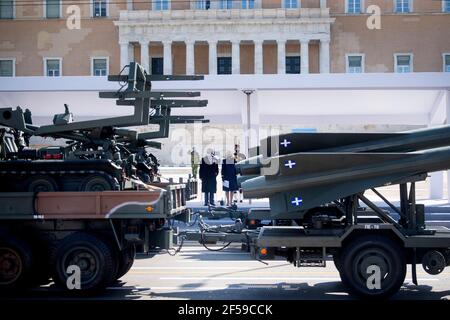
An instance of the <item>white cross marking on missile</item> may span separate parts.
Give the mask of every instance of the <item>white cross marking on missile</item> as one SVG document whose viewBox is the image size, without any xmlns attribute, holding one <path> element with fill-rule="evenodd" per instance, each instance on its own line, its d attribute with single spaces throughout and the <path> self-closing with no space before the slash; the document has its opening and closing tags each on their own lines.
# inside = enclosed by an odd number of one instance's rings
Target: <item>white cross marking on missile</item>
<svg viewBox="0 0 450 320">
<path fill-rule="evenodd" d="M 300 198 L 296 197 L 290 202 L 296 206 L 298 206 L 304 201 Z"/>
<path fill-rule="evenodd" d="M 296 162 L 290 160 L 286 162 L 285 165 L 285 166 L 290 168 L 291 170 L 296 164 Z"/>
<path fill-rule="evenodd" d="M 286 139 L 284 139 L 284 141 L 279 144 L 283 145 L 285 148 L 290 144 L 292 143 Z"/>
</svg>

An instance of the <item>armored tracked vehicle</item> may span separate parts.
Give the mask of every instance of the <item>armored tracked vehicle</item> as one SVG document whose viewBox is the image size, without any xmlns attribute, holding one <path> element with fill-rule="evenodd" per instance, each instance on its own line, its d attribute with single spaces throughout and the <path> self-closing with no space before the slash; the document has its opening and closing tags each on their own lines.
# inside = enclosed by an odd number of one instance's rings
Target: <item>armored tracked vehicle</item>
<svg viewBox="0 0 450 320">
<path fill-rule="evenodd" d="M 206 121 L 203 117 L 171 116 L 171 109 L 179 107 L 204 107 L 208 101 L 198 100 L 165 99 L 169 97 L 192 97 L 199 96 L 199 92 L 151 92 L 151 81 L 200 80 L 203 76 L 149 76 L 144 69 L 136 63 L 130 63 L 127 75 L 109 76 L 109 80 L 121 83 L 121 88 L 117 91 L 100 93 L 100 98 L 115 98 L 117 105 L 127 105 L 135 107 L 132 115 L 112 118 L 74 122 L 69 106 L 65 105 L 65 112 L 54 116 L 52 125 L 37 126 L 32 124 L 32 114 L 27 108 L 24 112 L 21 108 L 0 108 L 0 152 L 0 177 L 9 183 L 0 185 L 0 192 L 12 191 L 16 192 L 23 191 L 31 192 L 48 191 L 89 191 L 120 190 L 124 188 L 126 179 L 139 179 L 148 184 L 157 180 L 159 163 L 155 156 L 148 152 L 148 148 L 161 148 L 161 144 L 153 140 L 168 137 L 170 123 L 187 123 L 195 121 Z M 38 150 L 28 147 L 31 136 L 46 137 L 65 140 L 66 144 L 59 147 L 49 147 Z M 160 128 L 156 131 L 139 133 L 125 127 L 144 126 L 155 123 Z"/>
</svg>

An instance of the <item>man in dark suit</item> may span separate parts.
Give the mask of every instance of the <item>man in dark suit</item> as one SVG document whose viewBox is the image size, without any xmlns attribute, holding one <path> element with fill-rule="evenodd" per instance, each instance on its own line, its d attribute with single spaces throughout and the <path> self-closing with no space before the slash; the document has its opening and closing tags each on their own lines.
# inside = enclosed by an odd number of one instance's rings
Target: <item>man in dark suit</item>
<svg viewBox="0 0 450 320">
<path fill-rule="evenodd" d="M 217 183 L 216 178 L 219 172 L 218 164 L 212 149 L 208 149 L 205 157 L 203 157 L 200 166 L 200 178 L 202 181 L 202 191 L 205 195 L 205 206 L 211 205 L 215 205 L 214 200 L 214 195 L 217 191 Z"/>
</svg>

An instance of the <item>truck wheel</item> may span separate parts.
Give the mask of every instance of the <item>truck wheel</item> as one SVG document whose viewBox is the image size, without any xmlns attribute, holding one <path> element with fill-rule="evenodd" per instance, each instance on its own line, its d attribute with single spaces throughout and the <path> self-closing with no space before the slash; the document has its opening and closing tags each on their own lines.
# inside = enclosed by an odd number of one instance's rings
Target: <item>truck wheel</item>
<svg viewBox="0 0 450 320">
<path fill-rule="evenodd" d="M 333 261 L 336 268 L 341 278 L 342 284 L 347 287 L 346 281 L 344 277 L 343 279 L 342 272 L 343 272 L 342 259 L 342 252 L 340 251 L 334 254 L 333 255 Z"/>
<path fill-rule="evenodd" d="M 336 268 L 339 273 L 343 272 L 342 271 L 342 260 L 341 255 L 340 253 L 337 253 L 333 254 L 333 261 Z"/>
<path fill-rule="evenodd" d="M 120 252 L 119 253 L 119 267 L 116 279 L 119 279 L 125 275 L 131 268 L 134 262 L 136 253 L 136 249 L 134 244 L 130 244 L 124 249 Z"/>
<path fill-rule="evenodd" d="M 54 261 L 53 279 L 58 286 L 71 290 L 72 286 L 69 289 L 68 284 L 72 285 L 76 284 L 76 279 L 67 279 L 76 273 L 67 273 L 69 266 L 77 266 L 80 270 L 80 289 L 86 291 L 90 291 L 102 289 L 107 285 L 112 282 L 115 272 L 115 263 L 113 250 L 101 239 L 93 235 L 85 233 L 76 233 L 63 240 L 56 250 Z"/>
<path fill-rule="evenodd" d="M 0 239 L 0 289 L 7 289 L 23 287 L 28 281 L 28 277 L 32 268 L 32 252 L 30 247 L 25 242 L 10 235 L 5 235 L 4 239 Z"/>
<path fill-rule="evenodd" d="M 31 242 L 29 243 L 33 243 L 32 248 L 34 257 L 39 257 L 39 259 L 34 259 L 32 269 L 30 273 L 30 285 L 35 286 L 48 285 L 51 281 L 51 275 L 50 252 L 51 248 L 48 244 L 41 242 Z"/>
<path fill-rule="evenodd" d="M 97 175 L 92 175 L 86 178 L 83 182 L 81 187 L 81 191 L 101 191 L 114 190 L 114 188 L 111 184 L 104 176 L 96 174 Z"/>
<path fill-rule="evenodd" d="M 398 292 L 404 281 L 406 273 L 406 260 L 403 252 L 398 244 L 388 238 L 381 236 L 364 236 L 352 240 L 344 249 L 342 253 L 342 268 L 341 277 L 345 286 L 347 286 L 350 292 L 361 297 L 378 298 L 386 298 Z"/>
<path fill-rule="evenodd" d="M 27 182 L 27 186 L 28 192 L 48 192 L 57 191 L 58 189 L 57 184 L 53 178 L 49 176 L 43 175 L 39 176 L 37 176 L 30 178 Z"/>
<path fill-rule="evenodd" d="M 30 285 L 33 286 L 37 286 L 46 285 L 50 283 L 51 281 L 51 272 L 48 266 L 47 267 L 46 265 L 47 269 L 43 269 L 44 265 L 39 265 L 31 272 L 30 279 Z"/>
</svg>

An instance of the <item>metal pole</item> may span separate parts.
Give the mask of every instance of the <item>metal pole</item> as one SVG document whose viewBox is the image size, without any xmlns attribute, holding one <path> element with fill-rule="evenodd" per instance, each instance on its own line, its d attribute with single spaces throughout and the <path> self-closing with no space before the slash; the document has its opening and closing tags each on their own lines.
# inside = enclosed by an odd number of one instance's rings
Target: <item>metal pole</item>
<svg viewBox="0 0 450 320">
<path fill-rule="evenodd" d="M 247 148 L 247 156 L 249 159 L 250 155 L 250 140 L 251 120 L 251 110 L 250 97 L 254 90 L 243 90 L 247 97 L 247 134 L 246 138 Z"/>
<path fill-rule="evenodd" d="M 250 139 L 251 121 L 251 113 L 250 115 L 251 110 L 250 97 L 254 90 L 243 90 L 247 97 L 247 131 L 246 135 L 247 153 L 247 158 L 250 158 Z M 251 204 L 251 199 L 249 199 L 249 204 Z"/>
<path fill-rule="evenodd" d="M 247 98 L 247 153 L 249 158 L 250 156 L 250 133 L 251 127 L 250 110 L 250 94 L 247 94 L 246 92 Z"/>
</svg>

